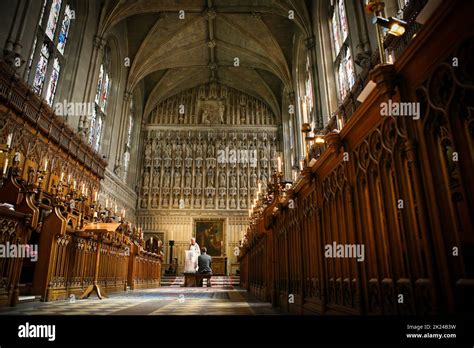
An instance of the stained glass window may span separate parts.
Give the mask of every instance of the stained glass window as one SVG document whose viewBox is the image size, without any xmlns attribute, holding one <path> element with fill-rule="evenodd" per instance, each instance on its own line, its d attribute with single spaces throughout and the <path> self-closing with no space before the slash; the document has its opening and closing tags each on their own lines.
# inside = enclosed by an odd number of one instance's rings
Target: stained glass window
<svg viewBox="0 0 474 348">
<path fill-rule="evenodd" d="M 58 39 L 58 45 L 57 43 L 58 51 L 62 54 L 64 54 L 64 51 L 69 31 L 69 29 L 71 21 L 71 10 L 69 5 L 66 5 L 65 11 L 64 13 L 64 17 Z"/>
<path fill-rule="evenodd" d="M 108 94 L 110 85 L 110 81 L 108 73 L 105 73 L 103 86 L 102 89 L 100 99 L 100 104 L 101 110 L 105 112 L 107 104 L 108 98 Z"/>
<path fill-rule="evenodd" d="M 95 101 L 98 106 L 100 103 L 100 99 L 103 82 L 104 69 L 103 64 L 100 67 L 99 73 L 99 77 L 98 81 L 96 94 Z"/>
<path fill-rule="evenodd" d="M 307 113 L 309 115 L 311 115 L 314 106 L 313 101 L 314 100 L 313 93 L 313 86 L 310 59 L 308 54 L 306 61 L 306 69 L 305 90 L 305 97 L 306 101 Z"/>
<path fill-rule="evenodd" d="M 52 5 L 50 11 L 46 29 L 45 34 L 52 40 L 53 40 L 57 25 L 61 8 L 61 4 L 62 0 L 52 0 Z"/>
<path fill-rule="evenodd" d="M 127 139 L 126 144 L 127 148 L 129 148 L 131 147 L 131 143 L 133 127 L 134 122 L 133 121 L 133 115 L 130 115 L 129 118 L 129 122 L 127 135 Z"/>
<path fill-rule="evenodd" d="M 38 63 L 36 67 L 36 71 L 34 77 L 33 88 L 36 94 L 41 94 L 46 74 L 46 71 L 49 58 L 49 53 L 48 46 L 44 43 L 42 46 Z"/>
<path fill-rule="evenodd" d="M 42 22 L 44 15 L 47 3 L 48 0 L 44 0 L 44 3 L 43 4 L 41 13 L 38 25 L 41 26 L 42 24 Z"/>
<path fill-rule="evenodd" d="M 344 1 L 345 0 L 339 0 L 338 3 L 339 24 L 340 28 L 342 42 L 344 42 L 346 39 L 348 35 L 348 26 Z"/>
<path fill-rule="evenodd" d="M 99 149 L 100 144 L 101 136 L 103 121 L 102 117 L 98 117 L 97 120 L 96 133 L 95 142 L 93 143 L 93 147 L 95 151 L 98 151 Z"/>
<path fill-rule="evenodd" d="M 67 1 L 59 0 L 44 0 L 41 11 L 38 25 L 46 30 L 38 30 L 34 38 L 32 50 L 28 65 L 28 81 L 32 84 L 34 92 L 39 95 L 46 94 L 45 98 L 49 105 L 53 103 L 57 89 L 61 70 L 66 62 L 62 56 L 64 53 L 73 18 L 74 13 Z M 61 27 L 59 31 L 57 27 L 63 9 L 64 16 L 61 22 Z M 48 87 L 46 91 L 44 91 L 45 80 Z M 43 23 L 46 16 L 47 22 Z M 30 76 L 33 71 L 35 76 Z M 41 45 L 41 47 L 36 46 Z"/>
<path fill-rule="evenodd" d="M 102 129 L 103 121 L 101 115 L 98 114 L 94 107 L 91 117 L 90 124 L 89 139 L 89 143 L 95 151 L 98 151 L 100 146 L 101 133 Z"/>
<path fill-rule="evenodd" d="M 110 78 L 107 69 L 109 65 L 108 58 L 109 56 L 107 46 L 104 55 L 104 60 L 100 67 L 95 99 L 95 104 L 96 104 L 91 125 L 89 138 L 89 142 L 94 149 L 94 150 L 98 151 L 100 147 L 100 142 L 103 123 L 105 119 L 105 115 L 108 98 L 108 94 L 110 89 Z"/>
<path fill-rule="evenodd" d="M 29 58 L 28 65 L 28 69 L 30 72 L 32 65 L 34 56 L 37 43 L 37 36 L 35 36 L 32 48 L 32 50 L 31 54 Z"/>
<path fill-rule="evenodd" d="M 334 52 L 336 56 L 339 53 L 341 44 L 341 42 L 339 28 L 337 18 L 337 12 L 335 11 L 334 10 L 333 15 L 331 20 L 332 28 L 332 36 L 334 48 Z"/>
<path fill-rule="evenodd" d="M 56 92 L 57 84 L 57 83 L 59 79 L 60 70 L 60 66 L 59 59 L 55 57 L 53 64 L 53 70 L 51 75 L 47 92 L 46 99 L 47 103 L 51 106 L 53 103 L 54 97 Z"/>
<path fill-rule="evenodd" d="M 89 142 L 91 145 L 94 143 L 95 135 L 95 127 L 96 123 L 97 115 L 95 108 L 93 108 L 93 111 L 91 117 L 90 123 Z"/>
<path fill-rule="evenodd" d="M 348 37 L 349 37 L 349 30 L 345 7 L 344 0 L 334 0 L 332 9 L 331 22 L 331 36 L 333 44 L 334 69 L 336 77 L 336 83 L 338 91 L 338 97 L 341 102 L 346 97 L 348 92 L 353 86 L 355 82 L 355 73 L 351 55 L 351 50 Z"/>
</svg>

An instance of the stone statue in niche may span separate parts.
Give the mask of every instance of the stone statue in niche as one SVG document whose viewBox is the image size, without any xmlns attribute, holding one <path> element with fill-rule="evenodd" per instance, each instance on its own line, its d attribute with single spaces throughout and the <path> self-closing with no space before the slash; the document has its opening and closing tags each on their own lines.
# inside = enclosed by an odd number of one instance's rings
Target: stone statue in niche
<svg viewBox="0 0 474 348">
<path fill-rule="evenodd" d="M 149 186 L 150 179 L 150 175 L 148 171 L 145 171 L 143 181 L 143 186 L 144 188 L 148 188 Z"/>
<path fill-rule="evenodd" d="M 221 187 L 226 187 L 226 177 L 224 172 L 222 171 L 221 170 L 220 175 L 219 180 L 220 178 L 219 185 Z"/>
<path fill-rule="evenodd" d="M 231 175 L 230 180 L 230 186 L 233 188 L 235 188 L 237 185 L 236 173 L 235 175 L 234 171 Z"/>
<path fill-rule="evenodd" d="M 154 171 L 153 180 L 153 187 L 159 187 L 160 179 L 160 171 L 155 169 Z"/>
<path fill-rule="evenodd" d="M 186 143 L 185 148 L 185 154 L 186 158 L 192 158 L 192 144 L 190 143 Z"/>
<path fill-rule="evenodd" d="M 211 122 L 209 118 L 209 114 L 207 110 L 204 110 L 202 114 L 202 123 L 205 124 L 210 124 Z"/>
<path fill-rule="evenodd" d="M 167 143 L 165 147 L 165 158 L 171 158 L 172 151 L 172 147 L 171 144 Z"/>
<path fill-rule="evenodd" d="M 276 148 L 275 144 L 273 142 L 270 149 L 270 158 L 272 159 L 277 157 Z"/>
<path fill-rule="evenodd" d="M 253 169 L 250 178 L 251 176 L 251 183 L 250 187 L 252 188 L 256 188 L 257 186 L 257 174 L 255 173 L 255 169 Z"/>
<path fill-rule="evenodd" d="M 192 176 L 189 170 L 187 170 L 185 174 L 185 187 L 190 188 L 191 186 Z"/>
<path fill-rule="evenodd" d="M 242 188 L 246 188 L 247 186 L 247 175 L 245 171 L 242 171 L 240 177 L 240 187 Z"/>
<path fill-rule="evenodd" d="M 268 179 L 267 175 L 269 175 L 265 172 L 263 172 L 260 177 L 260 179 L 262 183 L 262 188 L 264 188 L 264 190 L 267 186 Z"/>
<path fill-rule="evenodd" d="M 155 194 L 152 199 L 152 208 L 157 208 L 158 206 L 157 196 Z"/>
<path fill-rule="evenodd" d="M 200 141 L 198 145 L 197 144 L 196 153 L 196 158 L 202 158 L 203 154 L 203 146 Z"/>
<path fill-rule="evenodd" d="M 207 148 L 207 157 L 209 158 L 213 158 L 214 156 L 214 146 L 211 144 L 209 144 Z"/>
<path fill-rule="evenodd" d="M 219 106 L 219 116 L 221 124 L 224 124 L 225 105 L 222 102 Z"/>
<path fill-rule="evenodd" d="M 210 168 L 207 173 L 207 178 L 208 182 L 207 183 L 207 187 L 214 187 L 214 171 Z"/>
<path fill-rule="evenodd" d="M 165 188 L 169 188 L 170 186 L 170 179 L 171 179 L 169 170 L 166 170 L 165 173 L 164 177 L 164 181 L 163 185 Z"/>
<path fill-rule="evenodd" d="M 176 170 L 174 176 L 175 176 L 174 181 L 174 187 L 181 187 L 181 172 L 180 170 Z"/>
<path fill-rule="evenodd" d="M 148 142 L 145 148 L 145 164 L 146 166 L 150 166 L 151 164 L 151 157 L 152 151 L 150 142 L 149 144 Z"/>
<path fill-rule="evenodd" d="M 182 155 L 183 153 L 181 144 L 178 143 L 176 146 L 175 153 L 175 157 L 178 158 L 182 158 Z"/>
<path fill-rule="evenodd" d="M 195 180 L 195 187 L 200 187 L 198 188 L 202 187 L 202 175 L 200 170 L 199 169 L 196 173 Z"/>
<path fill-rule="evenodd" d="M 232 197 L 230 201 L 230 208 L 232 209 L 236 208 L 236 201 L 234 197 Z"/>
<path fill-rule="evenodd" d="M 147 204 L 148 198 L 146 195 L 143 198 L 142 196 L 141 204 L 141 208 L 147 208 Z"/>
</svg>

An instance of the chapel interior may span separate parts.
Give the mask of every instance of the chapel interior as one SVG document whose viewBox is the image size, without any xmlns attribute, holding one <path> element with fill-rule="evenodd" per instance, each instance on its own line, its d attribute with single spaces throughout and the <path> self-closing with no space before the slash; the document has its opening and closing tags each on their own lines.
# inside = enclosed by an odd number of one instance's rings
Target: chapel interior
<svg viewBox="0 0 474 348">
<path fill-rule="evenodd" d="M 473 1 L 456 0 L 137 0 L 2 0 L 0 7 L 0 201 L 0 314 L 106 314 L 381 315 L 426 315 L 472 312 L 474 308 L 474 52 Z M 191 238 L 212 257 L 212 276 L 204 277 L 187 268 Z"/>
</svg>

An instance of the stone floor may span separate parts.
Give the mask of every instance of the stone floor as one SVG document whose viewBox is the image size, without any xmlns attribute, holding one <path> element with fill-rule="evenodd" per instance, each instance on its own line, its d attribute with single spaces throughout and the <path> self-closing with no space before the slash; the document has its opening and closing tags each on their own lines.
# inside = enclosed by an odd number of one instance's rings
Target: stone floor
<svg viewBox="0 0 474 348">
<path fill-rule="evenodd" d="M 93 295 L 88 299 L 81 300 L 73 298 L 67 301 L 20 303 L 17 307 L 0 308 L 0 315 L 276 315 L 280 314 L 278 310 L 271 307 L 269 303 L 261 302 L 252 297 L 244 290 L 235 289 L 189 288 L 175 288 L 164 287 L 156 289 L 138 290 L 132 292 L 112 294 L 106 299 L 100 300 Z"/>
</svg>

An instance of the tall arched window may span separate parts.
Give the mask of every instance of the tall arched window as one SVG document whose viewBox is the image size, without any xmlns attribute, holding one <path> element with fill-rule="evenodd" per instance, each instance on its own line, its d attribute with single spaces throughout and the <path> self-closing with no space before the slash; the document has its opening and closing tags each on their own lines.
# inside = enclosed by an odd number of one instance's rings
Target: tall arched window
<svg viewBox="0 0 474 348">
<path fill-rule="evenodd" d="M 349 31 L 345 7 L 344 0 L 331 0 L 330 17 L 330 28 L 332 41 L 334 69 L 335 73 L 337 89 L 339 101 L 343 101 L 349 91 L 355 83 L 354 69 L 349 41 Z"/>
<path fill-rule="evenodd" d="M 37 34 L 34 39 L 33 46 L 28 63 L 28 75 L 29 82 L 32 86 L 35 93 L 44 97 L 49 105 L 52 106 L 56 95 L 57 87 L 60 77 L 61 69 L 65 62 L 64 54 L 72 20 L 75 18 L 75 13 L 66 0 L 45 0 L 42 7 L 39 21 Z"/>
<path fill-rule="evenodd" d="M 95 151 L 99 151 L 103 125 L 105 120 L 107 103 L 110 89 L 110 77 L 109 73 L 110 67 L 110 55 L 107 45 L 104 49 L 104 54 L 103 61 L 100 67 L 95 100 L 95 106 L 91 117 L 89 139 L 89 143 Z"/>
<path fill-rule="evenodd" d="M 129 167 L 132 141 L 132 137 L 134 124 L 134 119 L 133 114 L 134 116 L 133 103 L 133 98 L 130 102 L 130 106 L 128 120 L 127 132 L 126 136 L 125 149 L 123 157 L 123 164 L 124 168 L 123 175 L 123 179 L 126 180 Z"/>
<path fill-rule="evenodd" d="M 306 120 L 304 121 L 309 123 L 310 117 L 313 111 L 314 106 L 313 85 L 311 67 L 309 53 L 306 58 L 305 69 L 305 86 L 304 107 L 304 111 L 306 115 L 305 119 Z"/>
</svg>

